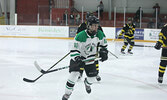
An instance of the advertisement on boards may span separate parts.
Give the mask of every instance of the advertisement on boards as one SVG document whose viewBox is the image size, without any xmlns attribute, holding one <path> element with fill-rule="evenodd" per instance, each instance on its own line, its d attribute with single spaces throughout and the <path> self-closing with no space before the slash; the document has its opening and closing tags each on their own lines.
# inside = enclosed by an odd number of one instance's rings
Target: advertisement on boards
<svg viewBox="0 0 167 100">
<path fill-rule="evenodd" d="M 135 29 L 134 39 L 139 40 L 144 40 L 144 29 Z M 116 28 L 116 37 L 115 37 L 116 39 L 121 32 L 122 28 Z"/>
<path fill-rule="evenodd" d="M 75 37 L 75 36 L 77 32 L 78 27 L 69 27 L 69 37 Z"/>
<path fill-rule="evenodd" d="M 0 26 L 0 35 L 3 36 L 25 36 L 40 37 L 68 37 L 69 29 L 68 27 L 62 26 L 30 26 L 22 25 L 24 26 L 19 25 L 21 26 L 9 25 L 4 25 Z"/>
<path fill-rule="evenodd" d="M 149 40 L 156 41 L 160 38 L 158 36 L 161 30 L 162 29 L 144 29 L 144 34 L 145 32 L 144 36 L 144 40 Z"/>
</svg>

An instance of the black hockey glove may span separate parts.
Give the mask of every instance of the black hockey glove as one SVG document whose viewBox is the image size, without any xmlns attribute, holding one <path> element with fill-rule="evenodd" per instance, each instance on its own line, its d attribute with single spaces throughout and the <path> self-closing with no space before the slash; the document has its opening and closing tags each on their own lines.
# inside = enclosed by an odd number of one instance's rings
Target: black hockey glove
<svg viewBox="0 0 167 100">
<path fill-rule="evenodd" d="M 71 59 L 70 64 L 69 68 L 70 66 L 69 72 L 74 71 L 80 71 L 80 68 L 84 68 L 85 63 L 82 61 L 84 58 L 84 57 L 77 56 L 76 58 L 75 56 L 74 60 Z"/>
<path fill-rule="evenodd" d="M 160 49 L 162 45 L 162 43 L 158 41 L 157 41 L 156 45 L 154 47 L 155 49 L 160 50 Z"/>
<path fill-rule="evenodd" d="M 122 37 L 122 35 L 118 35 L 118 39 L 121 39 Z"/>
<path fill-rule="evenodd" d="M 123 37 L 119 36 L 118 35 L 118 39 L 121 39 Z"/>
<path fill-rule="evenodd" d="M 108 59 L 108 50 L 106 48 L 102 47 L 99 52 L 99 56 L 100 56 L 102 62 Z"/>
<path fill-rule="evenodd" d="M 80 56 L 78 56 L 74 58 L 76 63 L 80 64 L 84 62 L 82 61 L 84 58 Z"/>
</svg>

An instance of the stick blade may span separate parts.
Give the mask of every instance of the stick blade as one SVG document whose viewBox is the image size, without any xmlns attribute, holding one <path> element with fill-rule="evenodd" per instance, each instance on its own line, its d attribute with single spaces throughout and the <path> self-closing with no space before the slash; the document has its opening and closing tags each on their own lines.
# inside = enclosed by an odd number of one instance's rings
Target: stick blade
<svg viewBox="0 0 167 100">
<path fill-rule="evenodd" d="M 37 62 L 38 61 L 34 61 L 34 64 L 37 69 L 41 72 L 42 69 L 40 67 Z"/>
<path fill-rule="evenodd" d="M 34 61 L 34 64 L 35 66 L 38 70 L 39 71 L 44 74 L 46 74 L 48 72 L 44 70 L 39 66 L 40 65 L 36 62 L 38 61 Z"/>
<path fill-rule="evenodd" d="M 35 82 L 35 80 L 31 80 L 26 78 L 23 78 L 23 81 L 31 83 Z"/>
</svg>

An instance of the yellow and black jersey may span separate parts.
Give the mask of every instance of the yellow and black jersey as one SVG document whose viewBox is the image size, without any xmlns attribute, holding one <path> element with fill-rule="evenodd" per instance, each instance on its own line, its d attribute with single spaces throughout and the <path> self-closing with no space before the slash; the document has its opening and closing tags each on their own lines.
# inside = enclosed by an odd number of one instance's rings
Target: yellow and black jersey
<svg viewBox="0 0 167 100">
<path fill-rule="evenodd" d="M 163 47 L 167 47 L 167 23 L 166 26 L 165 24 L 163 28 L 162 28 L 160 33 L 159 34 L 159 40 L 157 40 L 163 44 Z"/>
<path fill-rule="evenodd" d="M 118 35 L 121 36 L 124 34 L 124 37 L 126 37 L 130 39 L 133 39 L 134 38 L 135 26 L 133 23 L 131 24 L 125 24 L 122 30 L 121 29 L 121 33 Z"/>
<path fill-rule="evenodd" d="M 86 29 L 87 29 L 87 22 L 83 22 L 83 23 L 79 25 L 78 29 L 76 34 Z M 101 30 L 103 33 L 103 31 L 100 25 L 99 24 L 98 30 Z"/>
</svg>

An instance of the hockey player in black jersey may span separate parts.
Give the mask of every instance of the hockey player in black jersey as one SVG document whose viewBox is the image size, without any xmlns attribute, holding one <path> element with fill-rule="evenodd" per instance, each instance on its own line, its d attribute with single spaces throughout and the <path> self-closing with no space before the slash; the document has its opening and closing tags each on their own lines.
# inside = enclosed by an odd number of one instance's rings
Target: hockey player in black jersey
<svg viewBox="0 0 167 100">
<path fill-rule="evenodd" d="M 80 24 L 79 26 L 76 34 L 86 29 L 87 27 L 87 19 L 86 21 Z M 103 31 L 100 25 L 99 24 L 98 29 L 101 30 L 103 33 Z M 92 14 L 92 16 L 93 16 L 93 15 Z M 90 17 L 91 17 L 91 16 L 90 15 Z"/>
<path fill-rule="evenodd" d="M 86 29 L 87 29 L 87 20 L 86 21 L 80 24 L 79 26 L 76 34 Z M 94 16 L 95 17 L 92 12 L 88 12 L 87 14 L 87 18 L 86 19 L 90 18 L 88 17 Z M 100 25 L 98 26 L 98 30 L 101 30 L 103 33 L 103 31 Z"/>
<path fill-rule="evenodd" d="M 101 30 L 98 30 L 99 20 L 95 17 L 90 17 L 89 19 L 88 17 L 87 29 L 80 32 L 75 36 L 75 38 L 70 54 L 71 57 L 69 69 L 70 74 L 66 84 L 65 93 L 62 98 L 62 100 L 68 100 L 74 89 L 75 84 L 77 81 L 80 74 L 80 69 L 85 69 L 86 77 L 84 81 L 85 88 L 87 93 L 91 93 L 91 85 L 95 82 L 97 74 L 96 65 L 95 61 L 97 57 L 96 55 L 97 51 L 97 45 L 101 46 L 100 47 L 99 53 L 100 61 L 106 61 L 108 58 L 107 42 L 106 38 L 104 34 Z"/>
<path fill-rule="evenodd" d="M 76 34 L 78 34 L 80 32 L 84 30 L 87 29 L 87 20 L 81 24 L 79 26 Z M 98 74 L 99 73 L 99 62 L 98 61 L 96 61 L 96 69 Z M 85 70 L 83 69 L 80 71 L 81 74 L 80 73 L 79 80 L 82 77 L 83 71 Z M 96 79 L 97 79 L 97 81 L 101 81 L 101 77 L 99 76 L 99 74 L 97 76 Z M 93 15 L 93 13 L 89 13 L 89 15 L 87 17 L 89 18 L 89 17 L 96 17 Z M 103 31 L 100 25 L 98 26 L 98 30 L 101 30 L 103 32 Z M 98 49 L 98 48 L 97 48 Z M 98 50 L 97 50 L 98 51 Z"/>
<path fill-rule="evenodd" d="M 130 44 L 128 51 L 128 53 L 133 54 L 131 51 L 134 45 L 134 38 L 135 26 L 132 22 L 132 19 L 130 18 L 128 18 L 128 23 L 124 25 L 123 30 L 122 28 L 120 35 L 119 33 L 118 39 L 120 39 L 124 34 L 124 44 L 122 48 L 121 49 L 121 53 L 124 54 L 125 54 L 124 50 L 125 50 L 128 44 Z"/>
<path fill-rule="evenodd" d="M 158 82 L 161 83 L 163 82 L 163 77 L 166 69 L 167 63 L 167 23 L 166 26 L 165 24 L 163 28 L 162 28 L 160 33 L 159 34 L 159 39 L 154 47 L 156 48 L 154 49 L 160 50 L 161 46 L 162 48 L 161 59 L 159 67 Z"/>
</svg>

